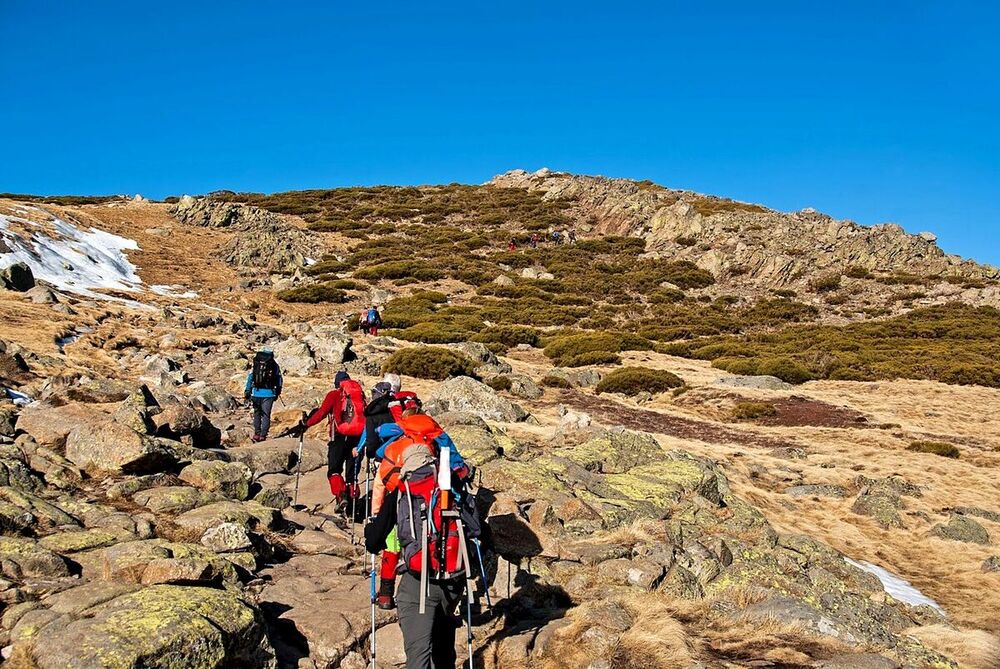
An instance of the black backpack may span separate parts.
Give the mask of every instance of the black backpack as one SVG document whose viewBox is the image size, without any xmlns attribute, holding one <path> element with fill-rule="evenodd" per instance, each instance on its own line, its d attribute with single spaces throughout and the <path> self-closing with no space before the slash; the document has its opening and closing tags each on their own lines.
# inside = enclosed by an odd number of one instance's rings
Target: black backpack
<svg viewBox="0 0 1000 669">
<path fill-rule="evenodd" d="M 278 368 L 272 352 L 261 351 L 256 353 L 253 360 L 253 388 L 260 389 L 276 390 L 278 386 Z"/>
</svg>

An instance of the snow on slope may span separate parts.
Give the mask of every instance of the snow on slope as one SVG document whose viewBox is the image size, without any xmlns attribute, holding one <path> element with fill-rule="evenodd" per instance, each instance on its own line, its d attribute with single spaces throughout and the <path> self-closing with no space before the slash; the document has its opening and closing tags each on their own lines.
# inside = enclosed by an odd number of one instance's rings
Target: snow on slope
<svg viewBox="0 0 1000 669">
<path fill-rule="evenodd" d="M 845 556 L 845 561 L 853 566 L 875 575 L 881 582 L 887 594 L 899 601 L 912 606 L 928 605 L 944 616 L 946 611 L 932 599 L 926 596 L 906 580 L 877 565 L 864 561 L 856 561 Z"/>
<path fill-rule="evenodd" d="M 142 281 L 123 251 L 139 249 L 136 241 L 91 228 L 88 232 L 34 207 L 19 206 L 20 211 L 43 214 L 48 220 L 42 223 L 15 215 L 0 214 L 0 236 L 8 251 L 0 254 L 0 269 L 21 261 L 30 267 L 35 278 L 45 281 L 62 290 L 91 298 L 111 299 L 95 290 L 102 289 L 130 292 L 141 290 Z"/>
</svg>

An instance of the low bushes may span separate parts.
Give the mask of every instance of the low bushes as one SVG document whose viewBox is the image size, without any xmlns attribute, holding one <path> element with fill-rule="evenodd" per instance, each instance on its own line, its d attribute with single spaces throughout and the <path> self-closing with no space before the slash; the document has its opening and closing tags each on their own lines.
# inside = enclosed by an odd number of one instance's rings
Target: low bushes
<svg viewBox="0 0 1000 669">
<path fill-rule="evenodd" d="M 511 389 L 512 383 L 509 377 L 501 375 L 490 379 L 485 382 L 488 386 L 497 391 L 508 391 Z"/>
<path fill-rule="evenodd" d="M 955 446 L 951 444 L 943 442 L 925 441 L 914 441 L 907 448 L 908 451 L 923 453 L 933 454 L 944 457 L 955 459 L 960 458 L 960 450 Z"/>
<path fill-rule="evenodd" d="M 536 348 L 539 342 L 539 331 L 530 327 L 507 325 L 501 325 L 486 328 L 473 337 L 472 341 L 488 344 L 500 344 L 505 348 L 510 348 L 522 344 L 526 344 Z"/>
<path fill-rule="evenodd" d="M 344 303 L 347 299 L 347 294 L 331 282 L 325 282 L 299 287 L 277 292 L 277 298 L 285 302 L 304 303 Z"/>
<path fill-rule="evenodd" d="M 946 383 L 1000 387 L 1000 311 L 990 307 L 975 307 L 957 303 L 914 310 L 891 319 L 839 326 L 819 325 L 794 325 L 775 332 L 736 336 L 720 336 L 661 345 L 660 350 L 671 354 L 713 361 L 713 366 L 740 374 L 770 374 L 796 383 L 811 379 L 868 380 L 903 378 L 937 380 Z"/>
<path fill-rule="evenodd" d="M 636 395 L 642 392 L 647 392 L 655 394 L 681 387 L 685 384 L 682 379 L 669 371 L 639 367 L 624 367 L 610 373 L 601 380 L 596 387 L 597 393 L 619 393 L 627 395 Z"/>
<path fill-rule="evenodd" d="M 634 334 L 626 333 L 594 332 L 555 337 L 546 342 L 544 351 L 546 356 L 552 359 L 557 366 L 580 366 L 580 364 L 600 364 L 600 362 L 585 362 L 575 365 L 569 362 L 578 359 L 585 354 L 592 354 L 601 353 L 605 354 L 603 362 L 610 362 L 612 355 L 617 362 L 617 353 L 627 350 L 652 350 L 654 344 L 647 339 Z M 599 358 L 592 356 L 595 361 Z"/>
<path fill-rule="evenodd" d="M 568 358 L 561 358 L 559 365 L 565 367 L 577 367 L 604 364 L 617 364 L 621 362 L 620 356 L 616 353 L 605 351 L 591 351 L 572 356 Z"/>
<path fill-rule="evenodd" d="M 830 292 L 839 289 L 841 282 L 841 275 L 837 274 L 831 274 L 813 279 L 810 283 L 810 288 L 815 292 L 819 293 Z"/>
<path fill-rule="evenodd" d="M 409 341 L 436 344 L 452 343 L 466 341 L 470 338 L 470 333 L 447 322 L 438 322 L 433 321 L 417 323 L 400 331 L 393 331 L 387 334 Z"/>
<path fill-rule="evenodd" d="M 752 420 L 774 416 L 777 414 L 776 408 L 771 404 L 763 402 L 756 402 L 744 401 L 736 403 L 732 413 L 734 418 L 738 420 Z"/>
<path fill-rule="evenodd" d="M 385 362 L 382 367 L 383 372 L 390 372 L 424 379 L 441 380 L 455 376 L 474 376 L 475 363 L 468 357 L 457 352 L 443 348 L 427 346 L 400 349 L 392 354 Z"/>
<path fill-rule="evenodd" d="M 546 375 L 541 379 L 540 384 L 545 387 L 567 389 L 572 388 L 570 381 L 563 377 L 552 375 Z"/>
</svg>

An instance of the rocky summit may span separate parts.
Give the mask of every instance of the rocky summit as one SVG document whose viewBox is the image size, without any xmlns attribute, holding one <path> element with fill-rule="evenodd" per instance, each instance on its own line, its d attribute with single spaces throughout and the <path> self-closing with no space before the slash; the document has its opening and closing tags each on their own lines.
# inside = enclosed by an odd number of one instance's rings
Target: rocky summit
<svg viewBox="0 0 1000 669">
<path fill-rule="evenodd" d="M 360 511 L 337 510 L 326 479 L 328 424 L 315 425 L 300 440 L 281 434 L 322 401 L 338 372 L 345 371 L 367 391 L 392 372 L 446 430 L 475 472 L 472 490 L 485 526 L 483 572 L 472 580 L 472 666 L 489 668 L 688 669 L 994 669 L 1000 666 L 1000 480 L 1000 311 L 999 270 L 942 252 L 931 233 L 909 234 L 894 224 L 866 227 L 811 211 L 789 212 L 639 181 L 516 169 L 479 186 L 362 187 L 266 194 L 223 191 L 156 201 L 125 197 L 0 199 L 0 384 L 0 646 L 4 667 L 46 669 L 316 669 L 368 667 L 374 626 L 378 669 L 402 668 L 406 660 L 395 610 L 372 612 Z M 268 438 L 257 442 L 242 393 L 256 351 L 271 349 L 285 379 Z M 375 305 L 382 316 L 379 331 L 361 331 L 358 314 Z M 460 629 L 455 650 L 468 667 L 468 647 Z"/>
</svg>

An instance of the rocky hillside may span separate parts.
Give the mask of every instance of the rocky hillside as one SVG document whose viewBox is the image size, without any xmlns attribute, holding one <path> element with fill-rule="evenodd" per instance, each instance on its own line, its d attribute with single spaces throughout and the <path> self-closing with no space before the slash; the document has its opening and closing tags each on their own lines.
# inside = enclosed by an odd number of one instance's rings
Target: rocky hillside
<svg viewBox="0 0 1000 669">
<path fill-rule="evenodd" d="M 634 182 L 552 174 L 507 173 L 488 186 L 341 189 L 264 195 L 223 193 L 166 204 L 132 200 L 0 201 L 0 281 L 0 537 L 0 657 L 12 668 L 363 668 L 369 664 L 369 590 L 357 524 L 333 508 L 325 478 L 325 426 L 307 433 L 301 462 L 294 438 L 251 444 L 249 415 L 239 402 L 252 353 L 271 346 L 287 378 L 272 437 L 317 403 L 342 368 L 369 389 L 386 370 L 399 372 L 478 469 L 476 499 L 493 537 L 484 580 L 476 579 L 475 667 L 703 669 L 994 668 L 1000 666 L 1000 625 L 993 613 L 1000 588 L 1000 421 L 994 408 L 1000 400 L 1000 314 L 985 305 L 996 292 L 993 270 L 944 257 L 931 242 L 805 214 L 790 215 Z M 830 249 L 817 273 L 793 252 L 791 275 L 747 260 L 771 256 L 796 224 Z M 378 668 L 403 666 L 401 636 L 392 611 L 377 614 Z M 374 302 L 383 308 L 386 331 L 376 338 L 357 332 L 355 313 Z M 529 246 L 530 235 L 575 226 L 578 244 Z"/>
<path fill-rule="evenodd" d="M 899 225 L 887 224 L 867 227 L 848 221 L 838 220 L 810 209 L 792 213 L 777 212 L 758 205 L 662 187 L 653 183 L 601 177 L 580 176 L 543 170 L 532 173 L 517 169 L 495 177 L 490 183 L 499 187 L 522 188 L 543 193 L 545 198 L 574 201 L 571 212 L 585 232 L 640 236 L 648 239 L 648 250 L 690 260 L 718 276 L 731 276 L 735 282 L 749 281 L 764 287 L 779 288 L 806 284 L 821 273 L 845 273 L 850 267 L 887 275 L 899 274 L 974 280 L 1000 279 L 1000 270 L 945 253 L 937 246 L 934 233 L 907 234 Z"/>
</svg>

